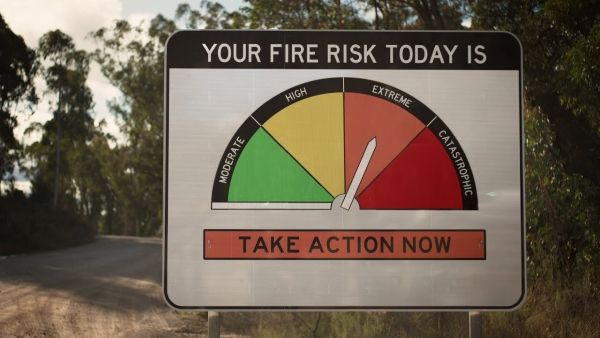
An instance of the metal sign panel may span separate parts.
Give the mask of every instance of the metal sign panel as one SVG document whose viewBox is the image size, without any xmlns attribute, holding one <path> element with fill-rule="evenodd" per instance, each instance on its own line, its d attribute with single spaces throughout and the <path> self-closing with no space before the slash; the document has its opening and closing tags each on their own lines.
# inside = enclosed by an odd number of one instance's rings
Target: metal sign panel
<svg viewBox="0 0 600 338">
<path fill-rule="evenodd" d="M 522 53 L 519 41 L 509 33 L 490 32 L 242 31 L 180 31 L 171 36 L 166 47 L 165 99 L 164 294 L 168 304 L 180 309 L 446 309 L 512 309 L 519 305 L 525 297 L 522 104 L 521 100 Z"/>
</svg>

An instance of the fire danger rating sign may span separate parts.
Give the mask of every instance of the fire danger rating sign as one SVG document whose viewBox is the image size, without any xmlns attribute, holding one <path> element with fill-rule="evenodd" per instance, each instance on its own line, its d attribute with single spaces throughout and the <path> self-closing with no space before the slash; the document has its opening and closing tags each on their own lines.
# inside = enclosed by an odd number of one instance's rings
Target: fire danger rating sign
<svg viewBox="0 0 600 338">
<path fill-rule="evenodd" d="M 432 309 L 512 309 L 523 303 L 525 290 L 521 87 L 522 53 L 519 41 L 510 33 L 488 32 L 203 31 L 180 31 L 171 36 L 166 46 L 165 95 L 164 297 L 172 307 L 183 309 Z"/>
</svg>

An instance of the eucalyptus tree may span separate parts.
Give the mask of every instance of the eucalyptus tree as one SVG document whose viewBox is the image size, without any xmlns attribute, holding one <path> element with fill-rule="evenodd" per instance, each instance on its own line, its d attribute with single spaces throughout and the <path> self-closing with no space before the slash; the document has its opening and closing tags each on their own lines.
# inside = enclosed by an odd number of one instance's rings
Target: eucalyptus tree
<svg viewBox="0 0 600 338">
<path fill-rule="evenodd" d="M 37 66 L 35 52 L 26 45 L 22 37 L 14 33 L 0 14 L 0 182 L 6 176 L 10 177 L 13 172 L 15 163 L 21 159 L 20 145 L 14 134 L 14 129 L 17 125 L 17 114 L 32 111 L 32 105 L 38 102 L 33 81 L 37 71 Z"/>
<path fill-rule="evenodd" d="M 109 107 L 121 123 L 120 127 L 125 139 L 112 150 L 111 170 L 107 172 L 115 200 L 114 206 L 113 231 L 127 234 L 150 235 L 160 231 L 162 220 L 162 210 L 163 115 L 163 81 L 164 45 L 168 37 L 176 29 L 175 22 L 159 15 L 150 21 L 146 27 L 130 25 L 127 21 L 117 21 L 111 27 L 99 29 L 92 35 L 99 46 L 92 55 L 100 65 L 103 73 L 115 87 L 121 91 L 122 97 L 111 102 Z"/>
<path fill-rule="evenodd" d="M 45 34 L 39 40 L 38 53 L 41 65 L 41 72 L 46 85 L 45 97 L 48 98 L 53 118 L 44 123 L 34 123 L 26 131 L 30 133 L 34 131 L 41 133 L 41 139 L 26 147 L 33 164 L 30 169 L 33 179 L 33 197 L 42 201 L 52 200 L 53 207 L 71 207 L 86 215 L 91 213 L 90 201 L 96 198 L 90 192 L 92 185 L 91 178 L 97 175 L 94 164 L 95 160 L 89 145 L 91 141 L 97 134 L 92 115 L 93 99 L 91 91 L 86 83 L 89 70 L 89 57 L 85 51 L 76 49 L 71 37 L 56 29 Z M 97 202 L 93 212 L 99 215 L 101 209 Z"/>
</svg>

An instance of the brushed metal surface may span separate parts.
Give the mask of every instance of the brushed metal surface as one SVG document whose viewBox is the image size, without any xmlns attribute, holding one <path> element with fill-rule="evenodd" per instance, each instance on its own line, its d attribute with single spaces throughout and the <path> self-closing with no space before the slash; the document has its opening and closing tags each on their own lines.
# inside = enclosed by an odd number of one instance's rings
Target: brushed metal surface
<svg viewBox="0 0 600 338">
<path fill-rule="evenodd" d="M 514 306 L 523 294 L 520 164 L 520 81 L 518 71 L 482 70 L 363 70 L 169 69 L 168 180 L 168 241 L 166 249 L 166 295 L 171 302 L 180 307 L 395 307 L 482 308 Z M 474 174 L 479 196 L 479 211 L 451 210 L 387 211 L 334 208 L 330 210 L 211 210 L 212 185 L 219 161 L 227 144 L 242 122 L 265 101 L 288 88 L 309 81 L 329 77 L 354 77 L 374 80 L 399 88 L 427 105 L 448 125 L 463 147 Z M 270 229 L 486 229 L 488 259 L 480 261 L 237 261 L 203 261 L 203 230 L 208 228 Z"/>
</svg>

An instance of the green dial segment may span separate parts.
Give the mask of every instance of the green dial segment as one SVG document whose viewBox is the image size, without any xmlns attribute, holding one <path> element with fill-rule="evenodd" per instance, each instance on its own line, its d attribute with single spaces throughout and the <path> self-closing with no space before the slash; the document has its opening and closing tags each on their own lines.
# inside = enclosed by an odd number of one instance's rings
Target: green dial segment
<svg viewBox="0 0 600 338">
<path fill-rule="evenodd" d="M 333 198 L 310 174 L 275 141 L 263 128 L 259 128 L 254 135 L 248 142 L 237 163 L 231 181 L 229 192 L 229 202 L 254 202 L 258 201 L 281 202 L 332 202 Z"/>
</svg>

